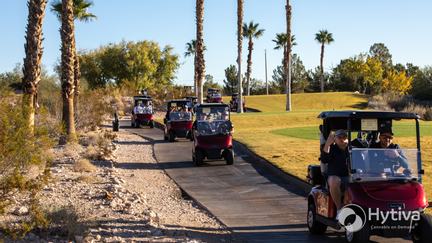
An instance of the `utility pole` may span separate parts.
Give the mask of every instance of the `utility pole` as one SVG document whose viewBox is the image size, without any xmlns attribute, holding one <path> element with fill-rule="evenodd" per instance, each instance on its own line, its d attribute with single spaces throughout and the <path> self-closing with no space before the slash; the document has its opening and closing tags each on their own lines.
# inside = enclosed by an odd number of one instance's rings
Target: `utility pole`
<svg viewBox="0 0 432 243">
<path fill-rule="evenodd" d="M 265 73 L 266 89 L 266 95 L 269 95 L 268 85 L 267 70 L 267 59 L 266 48 L 265 51 Z"/>
</svg>

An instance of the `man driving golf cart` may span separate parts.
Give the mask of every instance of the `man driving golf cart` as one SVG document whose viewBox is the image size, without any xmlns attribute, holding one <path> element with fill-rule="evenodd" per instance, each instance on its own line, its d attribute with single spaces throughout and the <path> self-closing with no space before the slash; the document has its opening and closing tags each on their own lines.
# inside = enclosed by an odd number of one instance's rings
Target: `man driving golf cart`
<svg viewBox="0 0 432 243">
<path fill-rule="evenodd" d="M 174 142 L 176 137 L 192 139 L 192 114 L 189 100 L 181 99 L 183 100 L 172 100 L 167 102 L 167 112 L 164 121 L 165 125 L 164 136 L 164 140 L 169 140 L 170 142 Z"/>
<path fill-rule="evenodd" d="M 324 121 L 320 128 L 322 138 L 321 142 L 328 141 L 320 147 L 326 150 L 321 157 L 321 165 L 309 165 L 308 170 L 308 180 L 314 186 L 308 197 L 308 205 L 307 222 L 309 230 L 312 234 L 323 234 L 329 226 L 336 229 L 344 229 L 347 242 L 369 242 L 370 235 L 378 235 L 386 237 L 404 237 L 411 236 L 414 242 L 425 243 L 430 241 L 430 233 L 432 229 L 432 217 L 424 212 L 428 204 L 425 191 L 421 183 L 423 174 L 420 144 L 420 135 L 419 116 L 412 113 L 361 111 L 327 111 L 318 116 Z M 335 140 L 332 136 L 340 137 L 342 144 L 347 144 L 345 149 L 341 148 L 339 165 L 343 163 L 342 159 L 346 157 L 346 163 L 341 170 L 346 171 L 347 179 L 346 183 L 340 183 L 340 194 L 334 193 L 329 179 L 334 172 L 330 164 L 336 162 L 327 160 L 325 153 L 331 154 L 331 149 L 325 148 L 332 145 Z M 403 120 L 416 122 L 412 126 L 416 136 L 416 148 L 401 148 L 395 144 L 390 147 L 392 137 L 384 137 L 392 134 L 393 121 Z M 371 144 L 371 146 L 353 146 L 351 138 L 354 133 L 358 133 L 358 138 L 365 134 L 370 141 L 365 141 L 357 144 Z M 380 148 L 375 148 L 376 140 L 379 133 L 381 137 Z M 340 209 L 340 214 L 337 218 L 337 209 Z M 402 217 L 392 217 L 396 214 Z M 338 201 L 342 204 L 337 206 Z"/>
<path fill-rule="evenodd" d="M 131 122 L 131 126 L 134 127 L 139 127 L 142 125 L 147 125 L 151 128 L 155 127 L 154 126 L 153 115 L 153 111 L 152 100 L 150 96 L 134 96 L 134 107 L 132 113 Z"/>
<path fill-rule="evenodd" d="M 196 107 L 196 119 L 193 124 L 194 144 L 192 154 L 193 161 L 196 166 L 199 166 L 203 164 L 205 158 L 212 160 L 218 160 L 224 158 L 229 166 L 234 163 L 234 155 L 232 143 L 232 137 L 233 127 L 230 118 L 229 105 L 217 103 L 209 104 L 205 104 L 201 104 Z"/>
</svg>

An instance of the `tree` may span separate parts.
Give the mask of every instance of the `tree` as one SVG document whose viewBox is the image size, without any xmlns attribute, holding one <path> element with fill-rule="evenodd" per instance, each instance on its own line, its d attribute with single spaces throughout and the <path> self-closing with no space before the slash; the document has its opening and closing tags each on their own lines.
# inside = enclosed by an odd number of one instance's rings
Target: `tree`
<svg viewBox="0 0 432 243">
<path fill-rule="evenodd" d="M 364 75 L 364 83 L 363 85 L 364 89 L 363 93 L 367 93 L 367 92 L 369 88 L 370 93 L 375 94 L 380 93 L 382 88 L 382 83 L 384 72 L 384 70 L 382 64 L 380 60 L 376 58 L 369 57 L 366 61 Z"/>
<path fill-rule="evenodd" d="M 284 66 L 285 61 L 285 57 L 287 50 L 287 35 L 284 33 L 277 33 L 276 36 L 277 37 L 273 40 L 271 41 L 275 42 L 276 46 L 275 45 L 274 49 L 277 50 L 283 49 L 283 57 L 282 62 Z M 295 41 L 295 35 L 292 35 L 291 38 L 291 45 L 294 46 L 298 44 Z"/>
<path fill-rule="evenodd" d="M 424 100 L 432 101 L 432 68 L 431 66 L 427 66 L 417 71 L 416 75 L 414 77 L 412 91 L 413 96 L 417 99 Z"/>
<path fill-rule="evenodd" d="M 334 42 L 334 37 L 333 39 L 332 33 L 330 33 L 326 30 L 320 30 L 315 36 L 315 40 L 321 44 L 320 64 L 321 74 L 320 82 L 321 86 L 321 92 L 324 92 L 324 69 L 323 65 L 324 57 L 324 51 L 326 43 L 328 45 L 333 42 Z"/>
<path fill-rule="evenodd" d="M 387 77 L 382 81 L 382 90 L 385 92 L 391 92 L 400 95 L 406 95 L 408 92 L 412 87 L 413 77 L 408 77 L 405 71 L 398 72 L 397 70 L 391 70 L 387 73 Z"/>
<path fill-rule="evenodd" d="M 361 54 L 347 59 L 343 59 L 338 66 L 333 69 L 332 82 L 333 89 L 339 91 L 358 91 L 365 90 L 363 79 L 365 74 L 366 64 L 366 56 Z"/>
<path fill-rule="evenodd" d="M 42 27 L 47 1 L 45 0 L 29 0 L 27 4 L 28 6 L 28 15 L 26 36 L 25 53 L 23 72 L 22 85 L 24 93 L 23 100 L 23 110 L 25 118 L 31 131 L 33 131 L 35 123 L 35 108 L 37 108 L 37 98 L 38 86 L 40 81 L 41 71 L 41 65 L 43 50 L 42 44 L 43 38 Z"/>
<path fill-rule="evenodd" d="M 256 39 L 262 36 L 264 32 L 264 29 L 259 29 L 259 24 L 252 21 L 248 24 L 244 23 L 243 26 L 243 37 L 248 39 L 249 41 L 248 45 L 248 49 L 247 70 L 246 76 L 247 82 L 247 96 L 251 95 L 250 94 L 250 82 L 252 70 L 252 54 L 253 48 L 254 42 L 253 44 L 253 39 Z"/>
<path fill-rule="evenodd" d="M 196 59 L 197 57 L 196 65 L 197 79 L 197 83 L 199 87 L 199 92 L 198 101 L 200 104 L 203 103 L 203 87 L 205 72 L 204 48 L 203 37 L 203 32 L 204 10 L 204 0 L 196 0 L 196 27 L 197 25 L 196 34 Z"/>
<path fill-rule="evenodd" d="M 385 71 L 389 71 L 392 67 L 392 55 L 391 55 L 389 50 L 385 45 L 384 43 L 376 43 L 372 45 L 369 50 L 370 57 L 378 59 L 381 63 Z"/>
<path fill-rule="evenodd" d="M 220 84 L 214 81 L 214 77 L 211 75 L 207 74 L 205 77 L 204 87 L 203 88 L 204 92 L 207 92 L 208 88 L 216 88 L 222 90 L 223 88 Z"/>
<path fill-rule="evenodd" d="M 286 25 L 287 29 L 286 33 L 287 37 L 287 49 L 285 54 L 284 57 L 286 61 L 284 64 L 285 75 L 287 79 L 286 82 L 286 97 L 287 95 L 286 104 L 286 111 L 291 111 L 291 64 L 292 66 L 291 60 L 291 56 L 293 43 L 292 42 L 291 25 L 292 11 L 292 7 L 289 0 L 287 0 L 286 3 Z"/>
<path fill-rule="evenodd" d="M 147 89 L 150 91 L 166 86 L 171 85 L 175 77 L 175 73 L 179 66 L 179 57 L 173 54 L 173 50 L 169 45 L 161 49 L 158 44 L 150 41 L 128 42 L 123 42 L 116 44 L 110 44 L 88 52 L 83 52 L 80 56 L 82 75 L 91 89 L 109 86 L 107 85 L 128 86 L 134 90 Z"/>
<path fill-rule="evenodd" d="M 196 53 L 196 40 L 191 40 L 191 42 L 186 43 L 186 51 L 184 54 L 185 57 L 192 56 L 193 54 L 194 58 L 194 88 L 195 96 L 198 96 L 197 83 L 197 71 L 196 66 L 197 68 L 196 60 L 197 62 Z"/>
<path fill-rule="evenodd" d="M 238 71 L 237 75 L 238 89 L 239 97 L 237 107 L 237 112 L 239 113 L 243 113 L 243 90 L 241 70 L 241 61 L 242 51 L 243 31 L 243 27 L 242 29 L 243 21 L 243 6 L 244 0 L 237 0 L 237 46 L 238 54 L 237 59 Z"/>
<path fill-rule="evenodd" d="M 62 85 L 63 107 L 63 120 L 65 127 L 66 125 L 67 141 L 75 142 L 77 138 L 76 135 L 74 119 L 74 91 L 75 87 L 74 70 L 75 53 L 74 38 L 73 4 L 72 0 L 62 0 L 62 9 L 61 40 L 61 81 Z"/>
<path fill-rule="evenodd" d="M 97 18 L 94 14 L 88 12 L 88 10 L 94 3 L 86 0 L 73 0 L 73 12 L 74 20 L 78 20 L 84 22 L 88 22 L 93 20 Z M 80 82 L 81 74 L 80 67 L 79 56 L 76 49 L 76 42 L 75 35 L 73 39 L 74 53 L 75 58 L 74 63 L 74 83 L 75 87 L 74 102 L 74 107 L 76 111 L 78 104 L 78 98 L 80 90 Z M 60 0 L 54 1 L 51 6 L 51 11 L 55 13 L 60 21 L 61 20 L 62 4 L 63 3 Z"/>
<path fill-rule="evenodd" d="M 226 95 L 231 95 L 234 93 L 238 92 L 237 75 L 237 70 L 235 65 L 231 65 L 225 69 L 225 79 L 223 80 L 224 84 L 224 88 L 223 86 L 225 96 Z"/>
<path fill-rule="evenodd" d="M 296 53 L 292 57 L 292 70 L 291 74 L 292 86 L 292 92 L 295 93 L 303 92 L 309 87 L 308 75 L 304 65 L 300 58 Z M 285 90 L 286 94 L 286 83 L 285 70 L 283 66 L 277 66 L 275 70 L 273 70 L 273 75 L 272 77 L 274 82 L 278 84 L 279 90 Z"/>
</svg>

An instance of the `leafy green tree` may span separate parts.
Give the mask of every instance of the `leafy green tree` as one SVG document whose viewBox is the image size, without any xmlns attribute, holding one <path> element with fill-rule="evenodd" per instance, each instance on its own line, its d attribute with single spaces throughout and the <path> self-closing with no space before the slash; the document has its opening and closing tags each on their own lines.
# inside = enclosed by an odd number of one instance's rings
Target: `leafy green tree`
<svg viewBox="0 0 432 243">
<path fill-rule="evenodd" d="M 298 55 L 294 54 L 292 57 L 292 70 L 291 74 L 292 86 L 292 93 L 298 93 L 303 92 L 307 89 L 309 85 L 308 74 L 303 63 Z M 285 71 L 283 66 L 277 66 L 275 70 L 273 70 L 273 75 L 272 77 L 274 82 L 278 84 L 278 87 L 282 92 L 284 89 L 286 94 L 286 84 Z"/>
<path fill-rule="evenodd" d="M 405 95 L 411 90 L 412 86 L 413 77 L 408 77 L 405 71 L 398 72 L 397 70 L 392 70 L 388 72 L 387 76 L 382 82 L 382 90 L 385 92 L 391 92 L 400 95 Z"/>
<path fill-rule="evenodd" d="M 254 43 L 253 40 L 258 38 L 262 36 L 265 30 L 263 29 L 259 29 L 259 24 L 252 21 L 248 24 L 244 23 L 243 26 L 243 37 L 248 39 L 249 40 L 248 45 L 248 49 L 247 70 L 246 76 L 247 82 L 247 94 L 249 97 L 250 93 L 250 82 L 252 70 L 252 53 L 254 48 L 253 47 Z"/>
<path fill-rule="evenodd" d="M 384 73 L 384 69 L 380 60 L 376 58 L 370 57 L 366 60 L 364 75 L 364 83 L 363 85 L 364 89 L 363 93 L 367 93 L 368 91 L 373 94 L 377 94 L 381 92 L 382 90 L 382 82 Z"/>
<path fill-rule="evenodd" d="M 208 74 L 205 76 L 205 80 L 203 89 L 206 94 L 209 87 L 210 88 L 216 88 L 220 90 L 224 89 L 223 88 L 220 84 L 214 81 L 214 77 L 212 75 Z"/>
<path fill-rule="evenodd" d="M 381 62 L 382 66 L 384 69 L 384 71 L 389 71 L 392 67 L 392 55 L 391 55 L 389 50 L 385 45 L 384 43 L 376 43 L 372 45 L 369 50 L 369 54 L 372 58 L 376 58 L 377 59 Z"/>
<path fill-rule="evenodd" d="M 432 101 L 432 66 L 427 66 L 418 70 L 417 70 L 416 74 L 413 78 L 412 92 L 413 96 L 417 99 L 423 100 Z"/>
<path fill-rule="evenodd" d="M 224 86 L 223 88 L 225 96 L 226 95 L 231 95 L 238 92 L 237 75 L 237 69 L 235 65 L 231 65 L 225 69 L 225 79 L 223 80 Z"/>
<path fill-rule="evenodd" d="M 346 59 L 341 60 L 340 64 L 333 69 L 331 80 L 333 90 L 338 91 L 359 91 L 364 90 L 363 85 L 364 84 L 363 80 L 365 72 L 366 64 L 366 56 L 362 54 Z"/>
<path fill-rule="evenodd" d="M 321 92 L 324 92 L 324 69 L 323 65 L 324 57 L 324 53 L 325 45 L 328 45 L 335 41 L 334 40 L 332 33 L 330 33 L 326 30 L 320 30 L 319 32 L 315 34 L 315 40 L 321 44 L 320 64 L 321 74 L 320 82 Z"/>
<path fill-rule="evenodd" d="M 118 44 L 110 44 L 89 52 L 85 52 L 80 55 L 82 75 L 88 83 L 90 88 L 105 87 L 112 84 L 118 86 L 127 85 L 135 90 L 146 89 L 150 90 L 171 85 L 175 77 L 175 73 L 179 66 L 179 57 L 173 53 L 173 49 L 169 46 L 165 46 L 162 50 L 157 43 L 149 41 L 141 41 L 139 42 L 122 42 Z"/>
</svg>

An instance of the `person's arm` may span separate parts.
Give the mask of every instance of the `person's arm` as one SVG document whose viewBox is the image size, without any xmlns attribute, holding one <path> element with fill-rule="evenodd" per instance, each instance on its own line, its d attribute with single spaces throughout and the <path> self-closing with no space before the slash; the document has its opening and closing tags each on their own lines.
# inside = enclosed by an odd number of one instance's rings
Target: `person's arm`
<svg viewBox="0 0 432 243">
<path fill-rule="evenodd" d="M 334 142 L 335 141 L 335 137 L 334 134 L 329 134 L 328 138 L 323 148 L 321 155 L 321 161 L 324 163 L 329 163 L 332 159 L 332 157 L 330 151 L 331 146 Z"/>
</svg>

